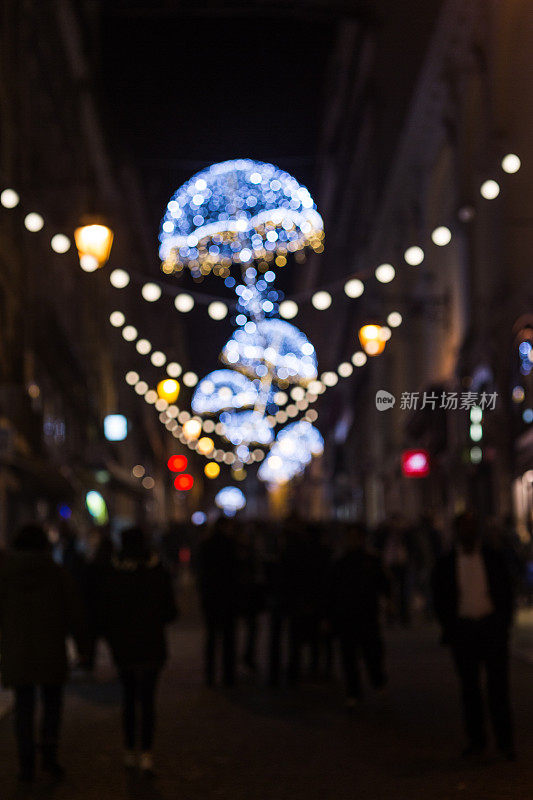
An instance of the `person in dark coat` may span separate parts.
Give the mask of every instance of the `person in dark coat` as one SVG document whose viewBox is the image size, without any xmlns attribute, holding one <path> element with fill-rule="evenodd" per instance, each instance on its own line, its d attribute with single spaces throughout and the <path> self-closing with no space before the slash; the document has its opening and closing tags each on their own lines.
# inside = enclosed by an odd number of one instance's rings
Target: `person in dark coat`
<svg viewBox="0 0 533 800">
<path fill-rule="evenodd" d="M 105 584 L 103 606 L 106 622 L 106 633 L 118 670 L 123 692 L 123 731 L 125 750 L 124 762 L 127 768 L 136 766 L 137 724 L 137 707 L 140 706 L 140 768 L 147 775 L 153 774 L 152 750 L 155 725 L 155 697 L 158 678 L 167 657 L 165 626 L 178 617 L 171 577 L 149 546 L 143 531 L 139 527 L 122 531 L 120 551 L 114 559 Z"/>
<path fill-rule="evenodd" d="M 513 614 L 513 595 L 512 578 L 503 554 L 482 544 L 480 525 L 473 513 L 463 513 L 455 521 L 456 544 L 452 550 L 438 560 L 433 575 L 434 609 L 442 629 L 442 642 L 450 646 L 461 686 L 464 721 L 468 744 L 463 755 L 469 756 L 481 753 L 487 747 L 481 683 L 481 669 L 486 671 L 489 710 L 498 747 L 510 759 L 514 758 L 513 728 L 509 694 L 509 656 L 508 643 Z"/>
<path fill-rule="evenodd" d="M 27 525 L 15 535 L 13 550 L 0 565 L 0 646 L 2 681 L 5 687 L 13 688 L 15 695 L 15 729 L 17 739 L 21 781 L 30 782 L 34 779 L 36 751 L 34 728 L 37 689 L 39 688 L 43 709 L 40 730 L 40 742 L 43 770 L 56 779 L 62 778 L 63 771 L 57 759 L 63 692 L 68 672 L 66 640 L 69 634 L 74 634 L 83 652 L 83 621 L 81 602 L 72 579 L 64 568 L 53 561 L 46 533 L 38 525 Z"/>
<path fill-rule="evenodd" d="M 204 654 L 205 680 L 208 687 L 215 683 L 215 671 L 217 644 L 222 639 L 223 667 L 223 677 L 225 685 L 230 686 L 234 684 L 235 676 L 235 635 L 239 596 L 239 565 L 235 544 L 229 533 L 229 527 L 233 523 L 221 517 L 215 524 L 213 532 L 200 546 L 198 556 L 198 576 L 200 597 L 206 628 L 205 649 Z"/>
<path fill-rule="evenodd" d="M 362 695 L 360 672 L 358 664 L 359 653 L 362 657 L 372 686 L 378 690 L 386 685 L 384 665 L 384 650 L 380 625 L 380 599 L 389 596 L 390 588 L 379 557 L 368 551 L 365 545 L 366 531 L 362 525 L 356 524 L 347 528 L 345 538 L 345 553 L 332 564 L 328 579 L 325 596 L 325 603 L 327 619 L 339 641 L 347 695 L 347 708 L 353 708 Z"/>
</svg>

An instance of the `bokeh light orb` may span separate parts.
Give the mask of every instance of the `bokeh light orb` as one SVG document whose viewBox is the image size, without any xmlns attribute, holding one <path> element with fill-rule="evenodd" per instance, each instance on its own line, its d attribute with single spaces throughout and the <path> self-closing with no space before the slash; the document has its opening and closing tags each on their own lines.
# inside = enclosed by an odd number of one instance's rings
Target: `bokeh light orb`
<svg viewBox="0 0 533 800">
<path fill-rule="evenodd" d="M 218 274 L 226 274 L 233 263 L 244 265 L 257 258 L 272 259 L 277 255 L 283 256 L 309 246 L 318 251 L 322 250 L 323 222 L 308 190 L 288 173 L 271 164 L 247 159 L 240 159 L 214 164 L 195 175 L 175 192 L 168 204 L 160 229 L 160 255 L 165 273 L 179 271 L 186 267 L 196 276 L 200 277 L 214 271 Z"/>
</svg>

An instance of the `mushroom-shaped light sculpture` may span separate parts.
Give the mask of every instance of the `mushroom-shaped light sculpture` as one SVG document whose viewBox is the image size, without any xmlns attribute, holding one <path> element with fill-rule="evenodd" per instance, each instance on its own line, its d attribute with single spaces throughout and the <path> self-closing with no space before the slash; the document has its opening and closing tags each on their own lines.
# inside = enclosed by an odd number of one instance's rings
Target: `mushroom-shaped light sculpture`
<svg viewBox="0 0 533 800">
<path fill-rule="evenodd" d="M 317 378 L 317 361 L 314 347 L 300 330 L 288 322 L 278 319 L 266 319 L 256 323 L 254 332 L 249 332 L 244 328 L 238 329 L 224 346 L 221 356 L 222 361 L 254 378 L 263 378 L 269 376 L 275 381 L 285 381 L 289 383 L 305 384 Z"/>
<path fill-rule="evenodd" d="M 323 236 L 323 221 L 308 190 L 288 173 L 271 164 L 247 159 L 237 159 L 214 164 L 198 173 L 180 187 L 170 199 L 160 229 L 160 256 L 164 272 L 171 273 L 188 267 L 195 276 L 207 275 L 212 271 L 222 276 L 227 275 L 232 263 L 246 265 L 258 258 L 270 260 L 277 254 L 288 254 L 308 246 L 321 251 Z"/>
<path fill-rule="evenodd" d="M 258 398 L 258 390 L 252 381 L 240 372 L 228 369 L 220 369 L 210 373 L 200 381 L 194 393 L 191 403 L 192 410 L 197 414 L 215 414 L 228 409 L 239 409 L 253 406 Z"/>
</svg>

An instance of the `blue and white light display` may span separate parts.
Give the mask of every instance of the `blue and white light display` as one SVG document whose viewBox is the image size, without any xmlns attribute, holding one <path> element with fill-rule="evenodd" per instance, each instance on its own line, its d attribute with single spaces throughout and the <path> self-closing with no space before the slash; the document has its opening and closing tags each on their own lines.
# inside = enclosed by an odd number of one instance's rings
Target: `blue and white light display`
<svg viewBox="0 0 533 800">
<path fill-rule="evenodd" d="M 224 410 L 233 408 L 238 409 L 254 406 L 258 398 L 258 389 L 251 380 L 244 375 L 236 371 L 228 369 L 221 369 L 209 373 L 198 385 L 192 398 L 191 405 L 194 412 L 198 414 L 216 414 Z"/>
<path fill-rule="evenodd" d="M 215 497 L 215 504 L 224 511 L 225 515 L 232 516 L 238 511 L 245 507 L 246 503 L 246 499 L 243 493 L 238 487 L 232 486 L 226 486 L 219 491 Z"/>
<path fill-rule="evenodd" d="M 260 467 L 258 474 L 260 480 L 273 485 L 286 482 L 304 470 L 313 457 L 322 454 L 324 447 L 324 441 L 319 431 L 309 422 L 305 420 L 300 420 L 288 425 L 279 432 L 267 458 Z"/>
<path fill-rule="evenodd" d="M 295 252 L 308 245 L 316 249 L 321 247 L 323 236 L 323 221 L 308 190 L 288 173 L 271 164 L 247 159 L 238 159 L 215 164 L 196 174 L 178 189 L 169 202 L 160 229 L 160 255 L 164 271 L 168 273 L 188 267 L 194 274 L 205 275 L 213 271 L 225 275 L 233 263 L 245 265 L 259 258 L 270 260 L 274 255 Z"/>
<path fill-rule="evenodd" d="M 223 412 L 219 417 L 224 429 L 223 435 L 234 445 L 249 444 L 255 444 L 268 445 L 272 442 L 274 437 L 272 429 L 268 424 L 266 419 L 262 411 L 258 411 L 248 410 L 249 411 L 232 412 Z"/>
<path fill-rule="evenodd" d="M 318 378 L 317 360 L 314 347 L 301 330 L 278 316 L 283 293 L 274 288 L 275 268 L 285 266 L 289 255 L 309 246 L 319 253 L 323 248 L 323 222 L 308 190 L 289 174 L 271 164 L 244 159 L 215 164 L 193 176 L 171 198 L 161 225 L 159 250 L 163 271 L 168 274 L 188 268 L 196 279 L 212 273 L 224 278 L 227 287 L 236 289 L 235 331 L 223 348 L 220 359 L 228 368 L 214 370 L 201 380 L 193 394 L 191 405 L 194 414 L 218 416 L 215 432 L 233 445 L 234 455 L 230 462 L 236 468 L 263 457 L 250 452 L 250 446 L 272 448 L 258 471 L 259 478 L 272 485 L 287 481 L 302 471 L 312 458 L 324 450 L 322 437 L 309 421 L 300 419 L 289 424 L 275 436 L 276 424 L 289 415 L 279 414 L 275 396 L 290 385 L 304 387 Z M 217 494 L 215 502 L 227 514 L 233 514 L 246 504 L 244 496 L 238 487 L 226 487 Z M 240 281 L 229 274 L 233 264 L 240 265 L 243 274 Z M 296 402 L 289 416 L 297 416 L 301 406 Z"/>
<path fill-rule="evenodd" d="M 299 329 L 289 323 L 279 319 L 269 319 L 253 323 L 253 329 L 238 329 L 224 347 L 221 357 L 224 362 L 252 376 L 262 378 L 271 374 L 274 380 L 305 384 L 317 378 L 317 365 L 316 354 L 313 346 Z"/>
</svg>

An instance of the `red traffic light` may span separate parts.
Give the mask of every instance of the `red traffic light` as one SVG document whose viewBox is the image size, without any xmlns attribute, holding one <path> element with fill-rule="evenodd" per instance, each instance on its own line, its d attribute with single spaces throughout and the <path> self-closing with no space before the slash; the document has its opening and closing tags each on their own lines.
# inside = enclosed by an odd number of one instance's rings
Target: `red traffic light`
<svg viewBox="0 0 533 800">
<path fill-rule="evenodd" d="M 168 469 L 173 472 L 183 472 L 187 468 L 188 460 L 185 455 L 174 455 L 169 458 L 167 463 Z"/>
<path fill-rule="evenodd" d="M 174 481 L 175 488 L 180 491 L 187 491 L 191 489 L 194 483 L 194 479 L 193 476 L 187 473 L 185 473 L 177 476 Z"/>
<path fill-rule="evenodd" d="M 430 471 L 430 464 L 429 453 L 423 449 L 414 449 L 402 452 L 401 460 L 402 472 L 404 476 L 414 478 L 426 477 Z"/>
</svg>

